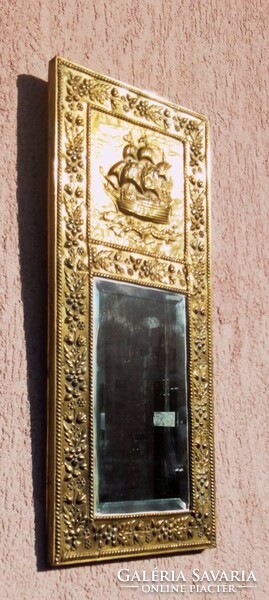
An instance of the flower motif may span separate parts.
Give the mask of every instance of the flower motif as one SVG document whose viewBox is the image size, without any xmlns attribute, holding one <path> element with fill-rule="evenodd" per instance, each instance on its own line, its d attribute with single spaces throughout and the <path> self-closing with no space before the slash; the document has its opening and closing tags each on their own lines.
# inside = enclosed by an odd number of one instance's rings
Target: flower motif
<svg viewBox="0 0 269 600">
<path fill-rule="evenodd" d="M 184 128 L 188 121 L 186 118 L 182 118 L 177 115 L 176 114 L 173 118 L 175 130 L 178 131 L 179 131 Z"/>
<path fill-rule="evenodd" d="M 74 489 L 74 487 L 75 485 L 73 480 L 72 480 L 67 484 L 67 488 L 69 491 L 73 491 Z"/>
<path fill-rule="evenodd" d="M 145 101 L 141 100 L 136 104 L 136 108 L 134 112 L 135 114 L 140 116 L 142 117 L 146 117 L 148 112 L 149 105 L 148 101 Z"/>
<path fill-rule="evenodd" d="M 69 308 L 69 311 L 67 311 L 67 314 L 70 314 L 70 309 L 77 315 L 84 315 L 85 313 L 85 300 L 86 296 L 84 293 L 70 292 L 66 294 L 66 303 Z"/>
<path fill-rule="evenodd" d="M 92 537 L 92 532 L 90 528 L 88 527 L 86 527 L 84 531 L 84 538 L 85 542 L 84 542 L 86 550 L 92 547 L 93 540 Z"/>
<path fill-rule="evenodd" d="M 207 401 L 204 401 L 204 402 L 198 405 L 196 411 L 197 416 L 199 421 L 200 426 L 203 427 L 204 423 L 207 419 Z"/>
<path fill-rule="evenodd" d="M 95 528 L 94 535 L 94 540 L 98 542 L 99 549 L 104 545 L 115 546 L 122 543 L 120 534 L 119 527 L 112 524 Z"/>
<path fill-rule="evenodd" d="M 198 488 L 198 492 L 202 497 L 204 496 L 206 497 L 208 492 L 209 484 L 208 469 L 203 468 L 205 469 L 201 469 L 197 470 L 196 477 L 197 484 Z"/>
<path fill-rule="evenodd" d="M 77 488 L 81 489 L 84 488 L 84 487 L 86 483 L 86 482 L 85 478 L 81 477 L 78 477 L 77 482 Z"/>
<path fill-rule="evenodd" d="M 129 93 L 128 95 L 127 93 L 126 98 L 128 102 L 128 106 L 129 104 L 130 109 L 133 109 L 135 106 L 137 102 L 137 97 L 135 96 L 132 97 Z"/>
<path fill-rule="evenodd" d="M 85 449 L 83 445 L 81 445 L 76 447 L 77 446 L 69 447 L 65 448 L 65 460 L 66 458 L 65 469 L 66 471 L 65 480 L 69 480 L 73 477 L 76 478 L 80 476 L 82 470 L 86 470 L 87 466 L 84 455 Z"/>
<path fill-rule="evenodd" d="M 76 404 L 76 402 L 74 399 L 70 401 L 69 404 L 69 408 L 71 409 L 75 408 Z"/>
<path fill-rule="evenodd" d="M 198 450 L 202 450 L 204 452 L 208 447 L 208 436 L 206 431 L 201 431 L 201 433 L 200 434 L 196 436 L 194 441 L 195 445 Z"/>
<path fill-rule="evenodd" d="M 143 266 L 142 264 L 140 271 L 141 269 L 141 274 L 142 272 L 145 277 L 148 277 L 150 273 L 150 266 L 149 261 L 145 260 L 144 259 Z"/>
<path fill-rule="evenodd" d="M 67 221 L 66 227 L 67 231 L 69 231 L 70 232 L 72 236 L 76 236 L 82 233 L 83 218 L 74 218 L 68 217 L 70 218 L 66 218 L 66 223 Z"/>
<path fill-rule="evenodd" d="M 195 353 L 198 356 L 196 357 L 207 354 L 206 353 L 206 329 L 204 325 L 198 329 L 198 330 L 197 334 L 194 339 Z"/>
<path fill-rule="evenodd" d="M 191 230 L 193 230 L 198 229 L 199 231 L 201 225 L 204 225 L 204 209 L 202 201 L 202 197 L 198 198 L 198 199 L 193 195 L 192 200 L 193 198 L 193 202 L 191 210 L 192 220 Z"/>
<path fill-rule="evenodd" d="M 77 388 L 81 391 L 85 391 L 84 376 L 86 372 L 86 367 L 79 366 L 75 366 L 73 367 L 66 367 L 65 369 L 66 381 L 71 384 L 73 388 Z M 71 389 L 69 385 L 69 391 L 72 395 L 73 397 L 73 392 L 71 392 Z M 71 401 L 71 397 L 67 399 Z"/>
<path fill-rule="evenodd" d="M 173 527 L 172 523 L 166 520 L 166 521 L 163 522 L 159 530 L 159 532 L 157 536 L 158 541 L 166 541 L 169 539 L 173 539 L 173 530 L 172 532 Z"/>
<path fill-rule="evenodd" d="M 66 145 L 66 166 L 65 171 L 70 174 L 72 173 L 76 173 L 81 169 L 83 168 L 84 164 L 82 159 L 83 147 L 82 145 L 70 143 Z"/>
<path fill-rule="evenodd" d="M 77 405 L 81 408 L 83 408 L 85 405 L 85 399 L 83 397 L 79 397 L 81 398 L 78 398 L 77 403 Z"/>
<path fill-rule="evenodd" d="M 81 161 L 82 159 L 83 146 L 79 145 L 72 144 L 68 144 L 67 146 L 66 144 L 66 154 L 74 164 L 75 163 L 78 161 Z"/>
<path fill-rule="evenodd" d="M 152 523 L 152 533 L 153 537 L 157 536 L 157 540 L 160 542 L 163 541 L 172 540 L 174 536 L 173 526 L 173 522 L 166 520 L 162 521 L 156 521 Z"/>
<path fill-rule="evenodd" d="M 73 528 L 69 528 L 71 529 L 65 530 L 65 540 L 67 545 L 76 550 L 81 544 L 82 543 L 78 536 L 81 532 L 81 529 L 79 529 L 79 531 Z"/>
<path fill-rule="evenodd" d="M 82 83 L 80 83 L 78 90 L 80 98 L 86 96 L 89 90 L 89 85 L 86 79 L 84 79 Z"/>
<path fill-rule="evenodd" d="M 188 135 L 192 134 L 193 132 L 197 131 L 198 127 L 198 123 L 196 121 L 192 120 L 188 120 L 185 126 L 185 133 Z"/>
<path fill-rule="evenodd" d="M 76 342 L 77 346 L 80 348 L 86 345 L 86 338 L 84 336 L 80 335 L 78 335 Z"/>
<path fill-rule="evenodd" d="M 76 406 L 76 404 L 81 398 L 81 392 L 86 390 L 85 389 L 85 385 L 84 380 L 79 384 L 78 385 L 77 380 L 75 380 L 75 384 L 74 387 L 72 382 L 72 387 L 70 386 L 67 387 L 67 392 L 64 397 L 65 402 L 70 402 L 70 408 L 71 406 Z"/>
</svg>

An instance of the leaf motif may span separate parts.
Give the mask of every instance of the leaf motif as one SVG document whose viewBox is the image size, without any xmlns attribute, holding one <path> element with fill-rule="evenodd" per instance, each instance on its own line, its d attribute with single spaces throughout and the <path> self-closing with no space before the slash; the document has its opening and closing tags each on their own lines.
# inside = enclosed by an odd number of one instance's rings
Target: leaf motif
<svg viewBox="0 0 269 600">
<path fill-rule="evenodd" d="M 90 98 L 92 101 L 96 101 L 102 104 L 105 104 L 106 100 L 110 99 L 109 98 L 110 90 L 110 86 L 106 84 L 93 82 L 91 79 L 89 86 L 89 94 Z"/>
<path fill-rule="evenodd" d="M 76 517 L 77 529 L 78 532 L 81 531 L 81 526 L 84 525 L 87 519 L 86 515 L 85 508 L 84 506 L 80 506 L 80 508 L 77 508 L 75 512 Z M 83 503 L 84 505 L 84 502 Z"/>
<path fill-rule="evenodd" d="M 124 272 L 124 268 L 118 264 L 115 264 L 115 270 L 118 274 L 119 273 L 123 274 Z"/>
<path fill-rule="evenodd" d="M 63 426 L 64 430 L 64 433 L 65 441 L 71 446 L 75 445 L 74 444 L 74 437 L 70 428 L 65 422 Z M 71 466 L 71 470 L 72 472 L 72 468 Z M 70 470 L 68 469 L 67 469 L 68 471 Z"/>
<path fill-rule="evenodd" d="M 64 121 L 65 131 L 69 144 L 72 144 L 72 136 L 70 130 L 70 125 L 67 120 Z"/>
<path fill-rule="evenodd" d="M 75 291 L 74 281 L 74 277 L 73 272 L 71 275 L 66 269 L 65 272 L 65 278 L 66 284 L 69 290 L 74 293 Z"/>
<path fill-rule="evenodd" d="M 68 197 L 64 196 L 65 205 L 68 217 L 71 219 L 73 218 L 73 214 L 71 204 L 72 199 Z M 70 234 L 66 231 L 66 236 L 67 238 L 68 234 L 70 239 Z M 68 221 L 68 219 L 64 219 L 67 221 Z"/>
<path fill-rule="evenodd" d="M 81 472 L 83 470 L 87 470 L 87 465 L 86 461 L 84 461 L 80 463 L 80 468 Z"/>
<path fill-rule="evenodd" d="M 86 274 L 82 274 L 81 276 L 77 278 L 77 281 L 75 287 L 76 291 L 78 292 L 82 291 L 85 286 L 86 280 Z"/>
<path fill-rule="evenodd" d="M 86 504 L 87 500 L 87 498 L 85 494 L 83 493 L 78 493 L 76 499 L 76 504 Z"/>
<path fill-rule="evenodd" d="M 81 145 L 83 143 L 84 139 L 84 135 L 83 130 L 80 132 L 74 137 L 73 142 L 74 145 Z"/>
<path fill-rule="evenodd" d="M 79 438 L 78 436 L 79 444 L 80 445 L 81 445 L 83 450 L 86 450 L 86 446 L 85 442 L 87 438 L 87 434 L 85 430 L 82 430 L 80 433 Z"/>
<path fill-rule="evenodd" d="M 66 494 L 63 499 L 66 504 L 71 505 L 72 505 L 73 501 L 73 498 L 71 494 Z"/>
<path fill-rule="evenodd" d="M 68 346 L 64 345 L 64 353 L 66 364 L 70 367 L 68 368 L 73 369 L 74 367 L 74 359 L 72 350 L 69 350 Z"/>
<path fill-rule="evenodd" d="M 65 388 L 67 392 L 67 393 L 71 394 L 69 393 L 73 393 L 73 387 L 69 386 L 70 385 L 65 384 Z"/>
<path fill-rule="evenodd" d="M 162 109 L 154 105 L 153 105 L 149 107 L 149 108 L 146 112 L 145 117 L 148 121 L 152 121 L 156 124 L 162 124 L 163 122 L 163 118 L 161 112 Z"/>
<path fill-rule="evenodd" d="M 72 529 L 73 527 L 73 516 L 72 514 L 73 510 L 73 506 L 67 507 L 64 503 L 63 510 L 63 515 L 64 521 L 68 528 L 68 529 Z"/>
<path fill-rule="evenodd" d="M 76 415 L 76 422 L 79 424 L 85 423 L 87 422 L 87 418 L 86 413 L 80 410 Z"/>
<path fill-rule="evenodd" d="M 140 545 L 142 545 L 144 542 L 144 536 L 137 533 L 135 533 L 134 536 L 134 543 Z"/>
<path fill-rule="evenodd" d="M 84 349 L 82 352 L 78 354 L 76 360 L 76 364 L 77 366 L 82 365 L 85 363 L 86 357 L 86 352 Z"/>
</svg>

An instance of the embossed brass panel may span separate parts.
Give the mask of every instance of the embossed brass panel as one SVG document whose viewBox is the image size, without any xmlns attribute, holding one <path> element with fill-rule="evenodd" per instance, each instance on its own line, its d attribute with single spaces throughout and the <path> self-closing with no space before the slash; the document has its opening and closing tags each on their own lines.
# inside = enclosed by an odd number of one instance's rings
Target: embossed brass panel
<svg viewBox="0 0 269 600">
<path fill-rule="evenodd" d="M 49 563 L 55 566 L 203 549 L 215 545 L 210 275 L 208 122 L 205 117 L 57 57 L 50 64 L 49 79 L 50 111 L 49 238 L 49 307 L 48 466 L 47 506 Z"/>
</svg>

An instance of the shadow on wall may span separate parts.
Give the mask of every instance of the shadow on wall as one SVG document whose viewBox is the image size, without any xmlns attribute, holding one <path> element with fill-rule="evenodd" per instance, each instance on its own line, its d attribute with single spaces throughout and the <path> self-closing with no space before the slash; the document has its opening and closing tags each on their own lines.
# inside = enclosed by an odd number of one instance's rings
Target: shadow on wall
<svg viewBox="0 0 269 600">
<path fill-rule="evenodd" d="M 46 551 L 45 520 L 45 466 L 46 444 L 46 333 L 47 311 L 47 178 L 48 116 L 47 83 L 29 75 L 20 75 L 17 80 L 18 90 L 17 130 L 18 134 L 17 167 L 17 187 L 20 263 L 27 361 L 27 381 L 30 410 L 33 490 L 35 519 L 35 548 L 38 571 L 47 569 L 45 555 Z"/>
</svg>

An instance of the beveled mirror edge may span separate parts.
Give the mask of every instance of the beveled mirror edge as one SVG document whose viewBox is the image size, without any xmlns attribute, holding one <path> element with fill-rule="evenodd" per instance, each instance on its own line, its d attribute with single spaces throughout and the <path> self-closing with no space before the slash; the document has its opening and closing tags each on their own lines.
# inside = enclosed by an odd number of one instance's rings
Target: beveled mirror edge
<svg viewBox="0 0 269 600">
<path fill-rule="evenodd" d="M 209 160 L 208 119 L 202 115 L 185 109 L 167 101 L 93 72 L 71 63 L 57 56 L 50 64 L 49 85 L 50 107 L 49 128 L 50 132 L 49 139 L 50 148 L 49 154 L 49 308 L 48 383 L 48 419 L 47 452 L 48 459 L 47 484 L 48 561 L 52 566 L 60 566 L 77 563 L 96 562 L 107 560 L 118 560 L 125 558 L 149 556 L 199 550 L 215 546 L 215 494 L 213 444 L 212 370 L 211 325 L 210 238 L 209 183 Z M 61 191 L 59 187 L 60 164 L 59 145 L 60 141 L 58 128 L 61 109 L 59 102 L 60 88 L 57 74 L 64 68 L 76 70 L 90 77 L 95 77 L 112 85 L 116 85 L 154 101 L 187 114 L 203 121 L 205 130 L 205 139 L 206 223 L 205 227 L 206 241 L 207 321 L 207 328 L 208 402 L 208 423 L 209 465 L 210 477 L 208 482 L 210 493 L 207 497 L 210 505 L 210 535 L 201 534 L 201 539 L 173 543 L 168 547 L 163 545 L 146 548 L 144 544 L 137 549 L 120 548 L 119 551 L 92 553 L 90 549 L 87 554 L 81 554 L 75 547 L 69 554 L 63 547 L 63 525 L 61 506 L 63 501 L 62 478 L 62 434 L 60 422 L 63 418 L 61 397 L 63 393 L 59 345 L 60 318 L 62 300 L 59 291 L 62 284 L 59 270 L 61 250 L 63 239 L 59 226 L 61 215 Z M 189 290 L 187 294 L 188 300 L 191 294 L 190 273 L 192 269 L 188 269 Z M 191 418 L 191 431 L 194 432 L 194 417 L 192 413 Z M 195 518 L 193 510 L 188 513 L 190 518 Z M 192 457 L 194 453 L 194 435 L 192 445 Z M 192 476 L 196 466 L 192 464 Z M 189 344 L 193 344 L 192 334 Z M 193 484 L 192 495 L 196 488 Z M 136 515 L 140 519 L 144 516 Z M 145 516 L 151 518 L 150 514 Z"/>
</svg>

